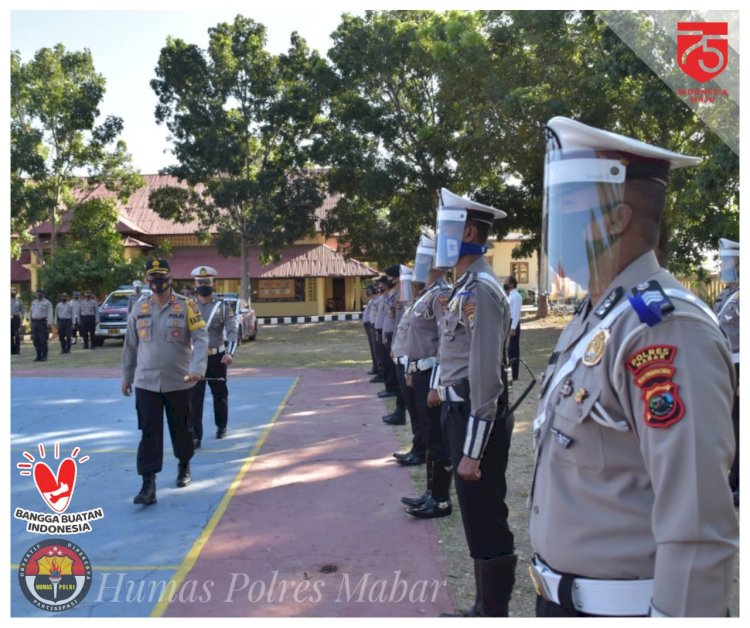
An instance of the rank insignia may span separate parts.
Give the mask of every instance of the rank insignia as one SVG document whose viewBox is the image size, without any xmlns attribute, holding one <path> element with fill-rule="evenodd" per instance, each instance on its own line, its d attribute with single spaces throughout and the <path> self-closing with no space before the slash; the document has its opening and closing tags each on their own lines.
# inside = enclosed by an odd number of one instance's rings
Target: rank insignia
<svg viewBox="0 0 750 628">
<path fill-rule="evenodd" d="M 679 395 L 679 386 L 672 381 L 676 370 L 672 364 L 676 354 L 676 347 L 669 345 L 652 345 L 639 350 L 627 359 L 627 367 L 633 375 L 634 384 L 641 389 L 641 397 L 644 402 L 644 420 L 649 427 L 658 428 L 667 428 L 680 420 L 684 415 L 685 407 Z"/>
<path fill-rule="evenodd" d="M 474 324 L 475 314 L 475 305 L 472 301 L 468 303 L 464 303 L 463 308 L 463 312 L 469 324 L 469 328 L 473 328 Z"/>
<path fill-rule="evenodd" d="M 573 391 L 573 387 L 572 380 L 566 379 L 560 391 L 561 395 L 566 398 L 570 396 Z"/>
<path fill-rule="evenodd" d="M 618 286 L 611 292 L 597 308 L 595 311 L 596 316 L 603 319 L 607 314 L 621 298 L 624 292 L 622 287 Z"/>
<path fill-rule="evenodd" d="M 579 388 L 575 393 L 574 400 L 575 398 L 576 403 L 580 404 L 584 403 L 583 402 L 589 395 L 588 391 L 584 388 Z"/>
<path fill-rule="evenodd" d="M 582 362 L 585 366 L 594 366 L 599 363 L 604 353 L 605 347 L 610 335 L 608 329 L 601 329 L 596 332 L 584 351 Z"/>
</svg>

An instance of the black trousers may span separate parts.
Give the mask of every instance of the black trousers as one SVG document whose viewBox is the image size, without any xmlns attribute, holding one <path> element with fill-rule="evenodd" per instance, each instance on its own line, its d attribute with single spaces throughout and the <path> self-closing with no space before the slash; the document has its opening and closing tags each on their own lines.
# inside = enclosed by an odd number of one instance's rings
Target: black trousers
<svg viewBox="0 0 750 628">
<path fill-rule="evenodd" d="M 217 428 L 226 428 L 228 420 L 228 388 L 225 381 L 208 381 L 213 400 L 214 421 Z M 202 422 L 206 384 L 206 380 L 200 380 L 192 389 L 192 425 L 194 438 L 199 440 L 203 439 L 203 426 Z M 226 364 L 222 363 L 222 359 L 225 353 L 208 356 L 207 367 L 205 377 L 212 378 L 222 378 L 226 381 L 227 370 Z"/>
<path fill-rule="evenodd" d="M 21 322 L 21 317 L 17 315 L 11 317 L 11 354 L 20 354 L 21 338 L 20 332 Z"/>
<path fill-rule="evenodd" d="M 433 369 L 420 371 L 416 371 L 412 375 L 413 391 L 415 410 L 418 417 L 419 428 L 426 447 L 429 451 L 432 459 L 439 464 L 449 465 L 450 455 L 441 425 L 441 406 L 427 407 L 427 396 L 430 389 L 430 381 Z"/>
<path fill-rule="evenodd" d="M 58 319 L 57 323 L 58 325 L 58 336 L 62 351 L 66 353 L 70 351 L 71 343 L 71 339 L 72 319 Z"/>
<path fill-rule="evenodd" d="M 730 486 L 733 491 L 739 491 L 740 445 L 740 408 L 739 410 L 740 400 L 739 396 L 735 393 L 732 414 L 732 421 L 736 445 L 735 457 L 729 475 L 729 482 Z M 735 363 L 735 368 L 738 385 L 740 374 L 740 365 Z"/>
<path fill-rule="evenodd" d="M 373 326 L 369 321 L 365 321 L 364 324 L 365 333 L 368 341 L 368 344 L 372 361 L 372 368 L 371 370 L 377 373 L 379 372 L 378 363 L 375 352 L 373 334 Z"/>
<path fill-rule="evenodd" d="M 165 413 L 174 455 L 180 462 L 188 462 L 194 453 L 190 406 L 192 389 L 179 390 L 168 392 L 155 392 L 135 387 L 135 397 L 138 425 L 142 433 L 137 454 L 137 474 L 156 473 L 162 471 L 164 443 L 163 439 L 164 415 Z"/>
<path fill-rule="evenodd" d="M 46 319 L 35 319 L 31 321 L 31 333 L 34 346 L 36 350 L 36 355 L 38 359 L 46 358 L 48 353 L 48 341 L 49 333 Z"/>
<path fill-rule="evenodd" d="M 508 357 L 511 365 L 512 377 L 513 382 L 519 378 L 520 340 L 520 322 L 515 331 L 515 335 L 509 337 L 508 352 Z"/>
<path fill-rule="evenodd" d="M 94 348 L 94 344 L 96 320 L 95 316 L 89 314 L 89 316 L 80 316 L 81 334 L 84 344 L 84 348 L 88 348 L 90 343 L 91 348 Z"/>
<path fill-rule="evenodd" d="M 383 341 L 381 344 L 381 354 L 383 358 L 384 380 L 384 385 L 386 389 L 399 391 L 399 385 L 396 373 L 395 364 L 390 356 L 393 336 L 393 332 L 383 332 Z"/>
<path fill-rule="evenodd" d="M 514 538 L 508 523 L 508 510 L 505 500 L 507 490 L 505 477 L 513 423 L 513 415 L 506 417 L 502 424 L 494 425 L 480 465 L 481 477 L 478 481 L 465 481 L 456 473 L 463 454 L 463 448 L 470 411 L 469 401 L 459 402 L 443 402 L 442 407 L 441 421 L 453 464 L 455 488 L 459 503 L 466 540 L 472 558 L 484 560 L 514 553 Z"/>
</svg>

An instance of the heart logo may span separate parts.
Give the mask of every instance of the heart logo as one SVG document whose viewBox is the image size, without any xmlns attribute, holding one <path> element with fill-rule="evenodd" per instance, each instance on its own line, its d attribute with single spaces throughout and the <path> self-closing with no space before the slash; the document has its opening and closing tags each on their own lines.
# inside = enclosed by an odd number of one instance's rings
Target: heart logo
<svg viewBox="0 0 750 628">
<path fill-rule="evenodd" d="M 66 458 L 60 463 L 56 476 L 45 462 L 37 462 L 34 466 L 33 473 L 36 486 L 40 494 L 49 507 L 56 512 L 61 513 L 66 510 L 72 497 L 76 479 L 77 469 L 75 461 L 71 458 Z"/>
</svg>

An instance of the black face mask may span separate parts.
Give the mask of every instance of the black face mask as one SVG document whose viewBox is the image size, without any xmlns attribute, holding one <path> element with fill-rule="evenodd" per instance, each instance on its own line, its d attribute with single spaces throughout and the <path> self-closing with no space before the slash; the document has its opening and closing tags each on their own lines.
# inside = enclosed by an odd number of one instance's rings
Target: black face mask
<svg viewBox="0 0 750 628">
<path fill-rule="evenodd" d="M 64 303 L 68 302 L 67 301 L 67 298 L 63 298 L 60 300 Z"/>
<path fill-rule="evenodd" d="M 163 294 L 169 289 L 170 285 L 170 279 L 165 277 L 159 277 L 155 278 L 149 279 L 149 286 L 152 291 L 157 294 Z"/>
<path fill-rule="evenodd" d="M 208 285 L 200 285 L 196 287 L 196 292 L 199 296 L 206 297 L 210 297 L 213 292 L 213 287 Z"/>
</svg>

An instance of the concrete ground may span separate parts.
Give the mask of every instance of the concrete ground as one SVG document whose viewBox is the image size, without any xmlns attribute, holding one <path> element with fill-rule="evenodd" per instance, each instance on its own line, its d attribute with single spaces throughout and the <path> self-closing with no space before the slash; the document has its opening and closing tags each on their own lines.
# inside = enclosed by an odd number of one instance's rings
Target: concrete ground
<svg viewBox="0 0 750 628">
<path fill-rule="evenodd" d="M 83 601 L 63 615 L 85 617 L 435 617 L 452 609 L 439 556 L 438 538 L 432 522 L 414 520 L 404 513 L 398 497 L 413 493 L 407 472 L 389 455 L 398 447 L 392 430 L 380 422 L 386 408 L 361 370 L 270 370 L 236 369 L 230 379 L 230 416 L 228 438 L 214 440 L 210 400 L 205 404 L 203 445 L 191 462 L 193 480 L 189 488 L 175 489 L 176 466 L 167 435 L 163 469 L 157 480 L 158 504 L 144 508 L 131 502 L 141 483 L 134 469 L 138 438 L 133 399 L 121 396 L 117 371 L 76 372 L 74 379 L 49 370 L 44 378 L 14 371 L 11 383 L 11 508 L 52 514 L 31 476 L 21 474 L 17 464 L 45 462 L 53 474 L 66 456 L 77 460 L 75 487 L 65 514 L 101 509 L 104 517 L 91 522 L 91 530 L 80 534 L 38 534 L 27 531 L 25 520 L 11 520 L 11 617 L 49 617 L 29 602 L 18 587 L 18 565 L 26 550 L 47 538 L 66 538 L 82 548 L 92 565 L 92 583 Z"/>
</svg>

